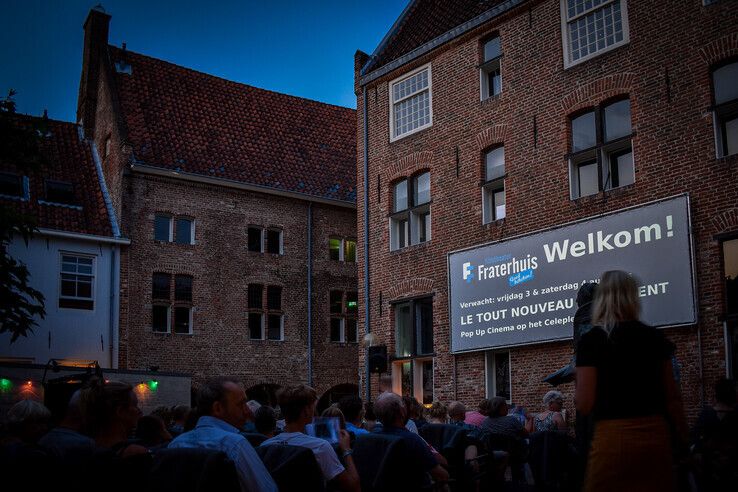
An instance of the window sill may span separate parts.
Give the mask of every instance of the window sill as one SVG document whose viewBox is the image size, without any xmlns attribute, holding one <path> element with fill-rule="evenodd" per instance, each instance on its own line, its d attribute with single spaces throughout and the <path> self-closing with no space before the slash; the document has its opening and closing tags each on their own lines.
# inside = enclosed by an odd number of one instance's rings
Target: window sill
<svg viewBox="0 0 738 492">
<path fill-rule="evenodd" d="M 732 154 L 725 156 L 718 157 L 717 156 L 716 161 L 721 164 L 731 165 L 736 164 L 738 163 L 738 153 L 734 154 Z"/>
<path fill-rule="evenodd" d="M 571 202 L 577 205 L 592 203 L 622 194 L 625 194 L 636 188 L 634 183 L 620 187 L 614 188 L 608 190 L 599 192 L 595 194 L 576 198 L 570 198 Z"/>
<path fill-rule="evenodd" d="M 394 250 L 390 250 L 390 254 L 399 254 L 415 250 L 424 248 L 425 247 L 430 243 L 430 240 L 424 242 L 400 248 Z"/>
<path fill-rule="evenodd" d="M 507 217 L 502 217 L 504 218 L 494 220 L 489 222 L 485 223 L 482 224 L 484 228 L 489 229 L 496 228 L 504 226 L 506 218 Z"/>
<path fill-rule="evenodd" d="M 40 205 L 53 206 L 71 209 L 76 210 L 83 210 L 83 207 L 80 205 L 68 204 L 53 202 L 42 200 L 39 199 L 38 202 Z"/>
<path fill-rule="evenodd" d="M 359 341 L 353 342 L 345 342 L 329 340 L 330 345 L 331 344 L 336 345 L 344 347 L 354 347 L 358 346 Z"/>
<path fill-rule="evenodd" d="M 390 144 L 396 143 L 414 135 L 416 135 L 428 129 L 433 127 L 432 121 L 430 124 L 417 128 L 409 132 L 399 136 L 395 137 L 390 136 L 389 141 Z"/>
<path fill-rule="evenodd" d="M 500 93 L 480 100 L 480 105 L 483 106 L 493 104 L 500 101 L 503 93 L 501 91 Z"/>
</svg>

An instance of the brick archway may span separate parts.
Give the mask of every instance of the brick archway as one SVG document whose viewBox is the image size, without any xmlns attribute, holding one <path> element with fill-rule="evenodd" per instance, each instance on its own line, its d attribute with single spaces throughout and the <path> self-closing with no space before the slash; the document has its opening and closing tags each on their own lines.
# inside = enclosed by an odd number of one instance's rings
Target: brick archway
<svg viewBox="0 0 738 492">
<path fill-rule="evenodd" d="M 433 279 L 427 278 L 413 278 L 411 279 L 403 280 L 389 289 L 387 293 L 387 298 L 390 300 L 395 300 L 416 295 L 432 293 L 434 290 L 434 283 Z"/>
<path fill-rule="evenodd" d="M 422 169 L 431 169 L 434 157 L 434 153 L 430 151 L 423 151 L 419 152 L 415 152 L 399 159 L 393 164 L 386 169 L 385 176 L 388 182 L 393 181 L 398 178 L 409 176 Z"/>
<path fill-rule="evenodd" d="M 709 66 L 729 57 L 738 56 L 738 33 L 732 33 L 723 37 L 713 41 L 705 45 L 699 49 L 699 54 L 703 61 Z"/>
<path fill-rule="evenodd" d="M 632 90 L 635 77 L 635 73 L 625 72 L 624 73 L 614 74 L 606 76 L 588 83 L 576 89 L 563 98 L 561 102 L 561 114 L 568 115 L 574 112 L 587 107 L 596 105 L 605 100 L 619 95 L 630 94 Z"/>
<path fill-rule="evenodd" d="M 712 217 L 711 221 L 713 226 L 713 230 L 715 234 L 738 231 L 738 207 L 734 207 Z"/>
</svg>

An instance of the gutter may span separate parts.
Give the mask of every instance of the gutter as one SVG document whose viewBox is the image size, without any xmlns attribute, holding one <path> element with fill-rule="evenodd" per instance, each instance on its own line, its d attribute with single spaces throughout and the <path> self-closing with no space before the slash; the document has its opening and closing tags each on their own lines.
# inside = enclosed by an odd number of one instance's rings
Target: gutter
<svg viewBox="0 0 738 492">
<path fill-rule="evenodd" d="M 111 244 L 126 245 L 130 245 L 132 240 L 125 238 L 116 238 L 89 234 L 69 232 L 45 228 L 39 228 L 37 232 L 41 235 L 45 236 L 86 241 Z"/>
<path fill-rule="evenodd" d="M 208 177 L 198 174 L 166 169 L 137 162 L 130 164 L 131 171 L 149 175 L 153 175 L 218 186 L 248 191 L 263 193 L 306 201 L 351 209 L 356 209 L 355 202 L 340 200 L 335 200 L 302 193 L 280 190 L 267 186 L 245 183 L 229 179 Z"/>
<path fill-rule="evenodd" d="M 508 0 L 493 7 L 487 11 L 472 19 L 463 23 L 447 32 L 429 41 L 400 57 L 382 66 L 370 71 L 373 67 L 373 63 L 379 53 L 378 49 L 372 56 L 372 59 L 364 66 L 360 72 L 362 76 L 359 81 L 359 86 L 364 86 L 377 79 L 406 64 L 422 56 L 436 48 L 450 41 L 463 35 L 490 20 L 500 16 L 527 1 L 528 0 Z M 394 24 L 392 30 L 396 29 Z M 383 39 L 382 44 L 386 41 Z"/>
<path fill-rule="evenodd" d="M 368 197 L 369 189 L 368 166 L 369 162 L 368 157 L 368 132 L 367 89 L 365 85 L 362 89 L 363 105 L 363 147 L 364 151 L 363 168 L 363 176 L 364 186 L 363 190 L 364 228 L 364 295 L 365 329 L 367 337 L 371 332 L 370 314 L 369 249 L 369 201 Z M 371 401 L 371 394 L 370 367 L 367 346 L 365 357 L 365 401 Z"/>
<path fill-rule="evenodd" d="M 307 384 L 312 387 L 313 383 L 313 378 L 312 355 L 313 350 L 312 345 L 312 284 L 313 280 L 312 267 L 312 202 L 308 202 L 307 223 L 307 274 L 308 278 L 307 287 Z"/>
</svg>

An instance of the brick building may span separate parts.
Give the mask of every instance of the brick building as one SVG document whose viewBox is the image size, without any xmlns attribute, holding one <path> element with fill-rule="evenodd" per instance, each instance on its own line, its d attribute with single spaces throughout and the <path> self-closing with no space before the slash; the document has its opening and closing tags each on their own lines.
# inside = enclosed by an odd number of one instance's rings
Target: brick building
<svg viewBox="0 0 738 492">
<path fill-rule="evenodd" d="M 733 286 L 738 272 L 738 112 L 738 10 L 733 2 L 691 0 L 668 2 L 533 0 L 435 2 L 412 0 L 371 56 L 358 51 L 355 58 L 355 85 L 357 96 L 357 189 L 360 325 L 387 346 L 395 388 L 425 401 L 458 399 L 474 406 L 483 397 L 501 395 L 535 410 L 549 387 L 542 379 L 570 361 L 572 322 L 547 339 L 544 330 L 536 343 L 487 337 L 472 350 L 454 350 L 450 306 L 459 305 L 450 288 L 463 273 L 448 274 L 454 251 L 504 248 L 516 238 L 533 243 L 548 229 L 579 221 L 577 227 L 588 227 L 600 216 L 606 221 L 646 215 L 648 205 L 675 196 L 689 207 L 682 225 L 686 240 L 686 272 L 673 284 L 695 285 L 693 321 L 663 323 L 666 336 L 676 343 L 680 382 L 688 413 L 693 419 L 701 404 L 712 400 L 712 385 L 717 378 L 736 374 L 736 294 Z M 603 267 L 619 267 L 613 252 L 600 255 Z M 572 409 L 573 384 L 561 386 Z M 523 291 L 512 288 L 485 292 L 490 296 Z M 575 288 L 561 302 L 572 307 Z M 638 274 L 648 277 L 652 266 L 644 264 Z M 375 394 L 378 379 L 372 376 L 370 390 Z M 597 279 L 602 270 L 584 272 Z M 662 258 L 672 262 L 669 249 Z"/>
<path fill-rule="evenodd" d="M 242 378 L 252 398 L 267 399 L 276 386 L 304 382 L 314 384 L 317 390 L 355 391 L 357 360 L 355 234 L 355 111 L 231 82 L 107 44 L 110 16 L 98 8 L 91 11 L 85 23 L 84 56 L 78 103 L 78 121 L 101 150 L 102 164 L 123 235 L 132 241 L 121 253 L 120 368 L 145 369 L 156 365 L 162 370 L 192 373 L 195 383 L 209 376 L 228 374 Z"/>
</svg>

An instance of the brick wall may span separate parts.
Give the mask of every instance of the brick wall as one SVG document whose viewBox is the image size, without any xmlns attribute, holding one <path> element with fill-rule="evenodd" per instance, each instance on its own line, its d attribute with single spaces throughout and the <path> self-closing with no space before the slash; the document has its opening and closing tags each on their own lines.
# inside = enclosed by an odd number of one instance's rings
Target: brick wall
<svg viewBox="0 0 738 492">
<path fill-rule="evenodd" d="M 287 198 L 135 173 L 126 176 L 123 200 L 123 220 L 132 243 L 125 261 L 128 304 L 125 333 L 121 333 L 121 354 L 125 353 L 125 367 L 138 369 L 158 365 L 163 370 L 192 372 L 195 383 L 216 375 L 228 374 L 242 379 L 246 387 L 264 383 L 283 384 L 307 383 L 307 202 Z M 356 382 L 357 344 L 340 345 L 328 342 L 328 289 L 356 290 L 355 266 L 328 260 L 328 235 L 355 237 L 355 210 L 313 205 L 313 336 L 314 386 L 321 393 L 335 384 Z M 193 333 L 189 335 L 153 333 L 151 327 L 152 294 L 151 287 L 153 272 L 193 275 Z M 251 283 L 281 286 L 284 318 L 284 341 L 249 340 L 247 309 L 247 285 Z M 158 212 L 193 218 L 195 223 L 195 245 L 185 245 L 154 241 L 154 215 Z M 250 225 L 280 228 L 283 232 L 283 256 L 247 251 L 247 230 Z"/>
<path fill-rule="evenodd" d="M 367 85 L 369 145 L 369 236 L 372 330 L 394 353 L 393 314 L 388 302 L 407 295 L 434 294 L 435 397 L 442 400 L 458 398 L 474 407 L 484 395 L 484 353 L 449 355 L 446 255 L 449 251 L 491 242 L 686 192 L 690 194 L 699 304 L 699 326 L 669 329 L 664 333 L 677 344 L 677 356 L 682 366 L 682 390 L 689 416 L 694 418 L 703 397 L 710 397 L 712 383 L 726 372 L 722 322 L 723 290 L 719 242 L 713 237 L 720 232 L 738 232 L 735 216 L 738 162 L 735 156 L 716 160 L 711 110 L 710 64 L 738 53 L 738 12 L 726 2 L 704 8 L 699 0 L 672 2 L 628 2 L 630 43 L 564 71 L 559 0 L 529 2 Z M 635 185 L 576 200 L 569 198 L 568 143 L 568 116 L 575 111 L 626 94 L 631 100 Z M 431 170 L 432 241 L 393 252 L 389 250 L 390 181 L 421 169 Z M 428 62 L 432 64 L 433 126 L 390 144 L 388 81 Z M 511 349 L 512 392 L 514 401 L 538 409 L 547 387 L 540 379 L 570 360 L 570 344 L 558 343 Z M 483 169 L 482 152 L 493 143 L 504 143 L 506 160 L 506 218 L 483 226 L 480 184 Z M 502 95 L 480 102 L 478 65 L 481 61 L 481 39 L 498 32 L 502 45 Z M 359 258 L 363 258 L 364 217 L 363 172 L 363 97 L 357 92 Z M 360 264 L 358 275 L 362 299 L 365 272 Z M 572 384 L 563 388 L 571 408 Z M 365 355 L 360 351 L 360 368 Z"/>
</svg>

